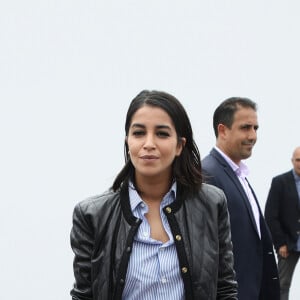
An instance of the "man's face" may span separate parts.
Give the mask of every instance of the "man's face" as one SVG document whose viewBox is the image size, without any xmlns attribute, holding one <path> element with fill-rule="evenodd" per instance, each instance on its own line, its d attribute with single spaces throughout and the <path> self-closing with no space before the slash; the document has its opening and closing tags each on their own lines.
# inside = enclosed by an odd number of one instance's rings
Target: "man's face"
<svg viewBox="0 0 300 300">
<path fill-rule="evenodd" d="M 300 147 L 296 148 L 296 149 L 293 154 L 292 161 L 293 167 L 297 175 L 300 176 Z"/>
<path fill-rule="evenodd" d="M 242 159 L 246 159 L 252 155 L 252 149 L 256 142 L 257 138 L 257 132 L 258 126 L 257 115 L 256 111 L 251 108 L 247 108 L 241 107 L 235 112 L 233 123 L 230 129 L 224 125 L 222 134 L 223 144 L 223 150 L 237 165 Z"/>
</svg>

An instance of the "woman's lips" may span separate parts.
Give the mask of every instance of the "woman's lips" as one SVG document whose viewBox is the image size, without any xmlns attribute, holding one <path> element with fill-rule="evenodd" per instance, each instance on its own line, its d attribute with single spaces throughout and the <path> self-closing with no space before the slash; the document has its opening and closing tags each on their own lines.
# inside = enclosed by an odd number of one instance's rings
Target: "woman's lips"
<svg viewBox="0 0 300 300">
<path fill-rule="evenodd" d="M 144 155 L 139 157 L 142 159 L 147 160 L 153 160 L 158 159 L 158 157 L 153 155 Z"/>
</svg>

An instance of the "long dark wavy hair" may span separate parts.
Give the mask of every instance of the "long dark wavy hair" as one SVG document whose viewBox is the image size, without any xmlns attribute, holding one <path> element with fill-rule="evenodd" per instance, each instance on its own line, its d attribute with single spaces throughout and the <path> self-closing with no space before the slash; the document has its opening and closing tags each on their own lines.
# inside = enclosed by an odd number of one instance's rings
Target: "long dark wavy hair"
<svg viewBox="0 0 300 300">
<path fill-rule="evenodd" d="M 178 142 L 181 142 L 181 138 L 183 137 L 187 140 L 180 155 L 174 159 L 172 167 L 172 173 L 173 179 L 190 191 L 194 191 L 200 188 L 202 183 L 201 164 L 200 154 L 197 146 L 193 138 L 193 133 L 190 121 L 184 108 L 180 102 L 173 96 L 165 92 L 159 91 L 142 90 L 131 102 L 127 112 L 125 126 L 125 135 L 128 135 L 129 130 L 133 116 L 138 109 L 146 105 L 163 109 L 168 114 L 172 120 L 176 130 Z M 125 140 L 124 147 L 125 165 L 115 179 L 111 188 L 115 191 L 119 189 L 124 183 L 126 184 L 130 180 L 134 181 L 134 167 L 130 159 L 127 142 Z"/>
</svg>

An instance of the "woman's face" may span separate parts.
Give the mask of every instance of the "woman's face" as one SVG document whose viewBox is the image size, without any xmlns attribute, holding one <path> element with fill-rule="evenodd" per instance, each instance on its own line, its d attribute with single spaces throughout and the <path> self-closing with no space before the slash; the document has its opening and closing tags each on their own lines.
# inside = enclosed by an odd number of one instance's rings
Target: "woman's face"
<svg viewBox="0 0 300 300">
<path fill-rule="evenodd" d="M 135 174 L 136 180 L 140 180 L 144 178 L 155 178 L 163 180 L 170 180 L 172 169 L 172 164 L 175 157 L 180 155 L 185 139 L 182 137 L 182 143 L 178 143 L 177 134 L 171 118 L 163 109 L 146 105 L 138 109 L 133 115 L 129 129 L 128 136 L 126 137 L 131 161 L 135 169 Z"/>
</svg>

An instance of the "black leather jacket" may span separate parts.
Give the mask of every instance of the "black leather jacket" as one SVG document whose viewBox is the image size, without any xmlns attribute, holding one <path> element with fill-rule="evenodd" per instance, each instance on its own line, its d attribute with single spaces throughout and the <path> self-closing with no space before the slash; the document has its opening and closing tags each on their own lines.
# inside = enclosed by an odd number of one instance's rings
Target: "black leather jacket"
<svg viewBox="0 0 300 300">
<path fill-rule="evenodd" d="M 177 184 L 177 196 L 174 202 L 163 209 L 167 217 L 175 242 L 185 290 L 185 299 L 203 299 L 207 300 L 220 299 L 237 299 L 237 286 L 233 269 L 233 259 L 229 220 L 225 195 L 219 188 L 204 184 L 202 188 L 196 195 L 186 195 Z M 75 284 L 71 291 L 72 299 L 81 300 L 100 300 L 121 299 L 124 285 L 126 278 L 127 267 L 133 243 L 133 239 L 142 221 L 134 217 L 131 211 L 128 194 L 128 187 L 123 187 L 121 191 L 117 192 L 108 191 L 102 195 L 93 197 L 83 201 L 76 205 L 73 216 L 73 225 L 71 233 L 71 245 L 75 255 L 74 266 Z"/>
</svg>

